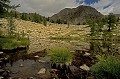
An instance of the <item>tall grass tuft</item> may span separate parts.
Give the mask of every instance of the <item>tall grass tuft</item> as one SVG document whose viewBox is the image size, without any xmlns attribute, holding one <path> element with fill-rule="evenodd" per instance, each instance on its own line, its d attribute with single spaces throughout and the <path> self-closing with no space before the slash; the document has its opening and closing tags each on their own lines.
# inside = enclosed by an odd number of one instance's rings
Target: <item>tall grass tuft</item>
<svg viewBox="0 0 120 79">
<path fill-rule="evenodd" d="M 54 63 L 60 63 L 71 64 L 72 60 L 72 53 L 70 52 L 71 51 L 65 48 L 55 48 L 50 51 L 51 61 Z"/>
<path fill-rule="evenodd" d="M 97 79 L 120 79 L 120 58 L 119 57 L 111 56 L 106 56 L 108 57 L 103 56 L 99 56 L 99 58 L 98 56 L 99 62 L 92 66 L 91 69 L 91 70 Z"/>
</svg>

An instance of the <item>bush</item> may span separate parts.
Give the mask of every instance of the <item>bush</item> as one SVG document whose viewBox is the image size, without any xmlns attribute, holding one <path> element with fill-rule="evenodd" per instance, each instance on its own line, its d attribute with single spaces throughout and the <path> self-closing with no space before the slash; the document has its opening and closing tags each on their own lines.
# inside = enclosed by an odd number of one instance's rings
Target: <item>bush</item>
<svg viewBox="0 0 120 79">
<path fill-rule="evenodd" d="M 71 52 L 67 49 L 63 48 L 55 48 L 50 51 L 51 61 L 54 63 L 60 63 L 71 64 L 72 60 L 72 56 Z"/>
<path fill-rule="evenodd" d="M 92 66 L 91 69 L 91 70 L 97 79 L 120 79 L 120 58 L 113 56 L 106 56 L 108 57 L 103 56 L 99 56 L 99 58 L 98 56 L 99 62 Z"/>
<path fill-rule="evenodd" d="M 9 50 L 17 48 L 18 47 L 22 47 L 20 46 L 25 47 L 28 45 L 29 45 L 29 40 L 26 38 L 20 38 L 19 40 L 14 37 L 3 37 L 5 38 L 0 38 L 0 49 L 8 49 Z"/>
</svg>

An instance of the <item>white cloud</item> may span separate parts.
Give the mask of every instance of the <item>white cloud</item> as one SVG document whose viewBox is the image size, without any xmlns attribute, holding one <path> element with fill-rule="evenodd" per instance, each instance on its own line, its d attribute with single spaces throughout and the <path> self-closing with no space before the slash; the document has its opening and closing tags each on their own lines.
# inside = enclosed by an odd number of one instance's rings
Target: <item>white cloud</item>
<svg viewBox="0 0 120 79">
<path fill-rule="evenodd" d="M 42 15 L 46 16 L 50 16 L 54 14 L 59 12 L 61 10 L 67 7 L 68 9 L 68 7 L 71 8 L 76 7 L 80 4 L 76 4 L 76 2 L 75 2 L 76 0 L 11 0 L 12 4 L 21 4 L 21 7 L 17 9 L 18 11 L 23 12 L 36 12 Z M 91 4 L 89 5 L 93 7 L 95 8 L 100 12 L 104 14 L 107 14 L 111 12 L 115 13 L 119 13 L 120 15 L 120 7 L 119 9 L 120 5 L 120 0 L 101 0 L 97 3 Z M 85 4 L 85 2 L 84 2 L 80 5 L 87 5 L 89 4 Z M 82 2 L 82 1 L 86 1 L 84 0 L 78 0 Z"/>
<path fill-rule="evenodd" d="M 100 12 L 103 14 L 107 15 L 107 14 L 111 13 L 111 12 L 116 14 L 120 14 L 120 7 L 119 9 L 120 5 L 120 0 L 101 0 L 97 3 L 96 3 L 89 5 L 95 8 Z"/>
<path fill-rule="evenodd" d="M 76 7 L 79 5 L 77 4 L 76 4 L 74 0 L 11 0 L 11 3 L 19 4 L 22 6 L 16 10 L 19 10 L 17 11 L 24 12 L 36 12 L 42 15 L 46 16 L 50 16 L 56 13 L 58 13 L 58 12 L 66 7 Z"/>
</svg>

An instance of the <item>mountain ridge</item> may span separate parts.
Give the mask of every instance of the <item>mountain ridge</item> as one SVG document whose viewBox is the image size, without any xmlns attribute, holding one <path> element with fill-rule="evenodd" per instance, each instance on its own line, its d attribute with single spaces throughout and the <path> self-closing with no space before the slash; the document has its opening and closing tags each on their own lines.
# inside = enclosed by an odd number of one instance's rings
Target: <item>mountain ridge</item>
<svg viewBox="0 0 120 79">
<path fill-rule="evenodd" d="M 66 8 L 60 11 L 59 13 L 55 14 L 51 17 L 50 16 L 50 20 L 56 22 L 58 19 L 63 21 L 67 21 L 67 23 L 74 24 L 80 24 L 87 23 L 85 22 L 89 19 L 98 19 L 103 17 L 103 14 L 102 14 L 96 10 L 96 9 L 89 6 L 85 6 L 81 5 L 82 6 L 79 6 L 75 8 Z"/>
</svg>

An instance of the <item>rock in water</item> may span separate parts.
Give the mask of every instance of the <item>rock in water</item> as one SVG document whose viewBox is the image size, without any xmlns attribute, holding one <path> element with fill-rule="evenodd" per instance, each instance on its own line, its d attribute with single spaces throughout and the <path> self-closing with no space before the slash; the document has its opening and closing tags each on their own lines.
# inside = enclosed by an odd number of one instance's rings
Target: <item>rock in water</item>
<svg viewBox="0 0 120 79">
<path fill-rule="evenodd" d="M 20 67 L 23 67 L 23 64 L 20 64 Z"/>
<path fill-rule="evenodd" d="M 33 57 L 38 58 L 40 57 L 37 55 Z"/>
<path fill-rule="evenodd" d="M 43 63 L 47 62 L 43 60 L 38 60 L 38 62 Z"/>
<path fill-rule="evenodd" d="M 3 52 L 0 52 L 0 54 L 3 54 Z"/>
<path fill-rule="evenodd" d="M 46 74 L 46 68 L 41 68 L 37 74 L 39 75 L 42 74 Z"/>
<path fill-rule="evenodd" d="M 82 56 L 90 56 L 90 53 L 84 52 L 86 53 Z"/>
<path fill-rule="evenodd" d="M 90 69 L 86 64 L 82 64 L 84 65 L 80 66 L 80 68 L 86 71 L 89 71 Z"/>
<path fill-rule="evenodd" d="M 0 69 L 0 73 L 2 73 L 6 70 Z"/>
<path fill-rule="evenodd" d="M 0 76 L 0 79 L 4 79 L 4 77 Z"/>
</svg>

